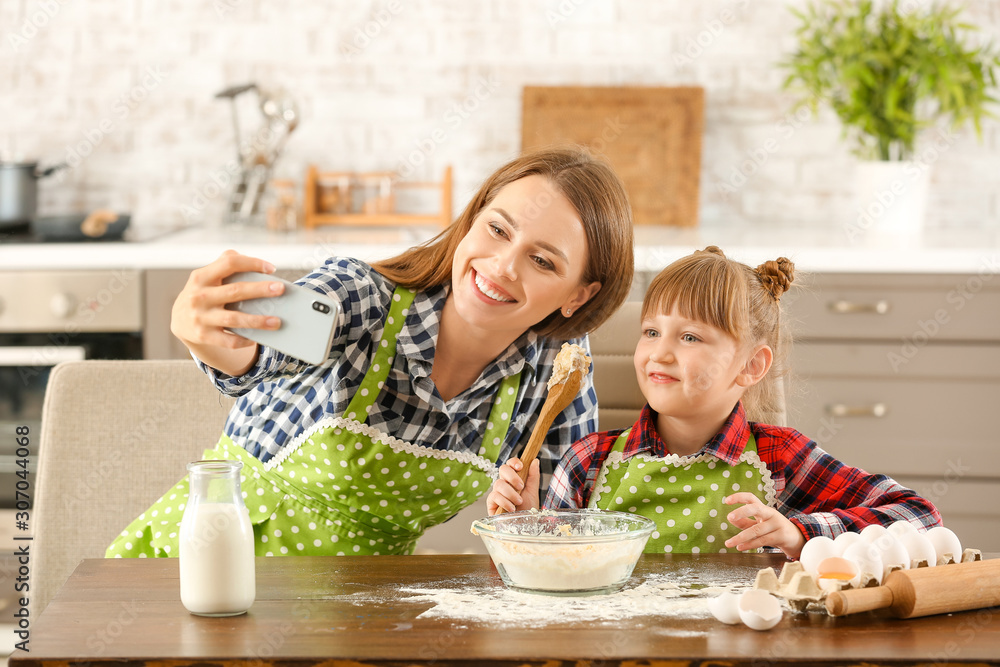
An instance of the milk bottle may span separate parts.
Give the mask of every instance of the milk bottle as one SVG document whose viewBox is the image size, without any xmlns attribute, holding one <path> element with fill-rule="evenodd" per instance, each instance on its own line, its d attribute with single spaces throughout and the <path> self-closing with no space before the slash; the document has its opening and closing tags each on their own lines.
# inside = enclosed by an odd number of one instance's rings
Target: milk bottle
<svg viewBox="0 0 1000 667">
<path fill-rule="evenodd" d="M 209 616 L 225 616 L 242 614 L 250 608 L 255 598 L 255 568 L 253 531 L 240 488 L 241 461 L 208 460 L 189 463 L 189 495 L 180 527 L 179 544 L 180 590 L 182 604 L 193 614 Z"/>
</svg>

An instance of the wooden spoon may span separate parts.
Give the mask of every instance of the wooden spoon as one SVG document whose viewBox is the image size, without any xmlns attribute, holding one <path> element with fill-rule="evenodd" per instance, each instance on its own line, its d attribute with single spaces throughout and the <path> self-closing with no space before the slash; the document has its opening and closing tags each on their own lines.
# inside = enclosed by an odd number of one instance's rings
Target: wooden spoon
<svg viewBox="0 0 1000 667">
<path fill-rule="evenodd" d="M 522 481 L 526 482 L 531 462 L 537 457 L 543 440 L 556 416 L 571 404 L 581 387 L 583 377 L 588 369 L 575 369 L 568 374 L 565 380 L 549 388 L 546 400 L 542 407 L 537 421 L 533 429 L 528 442 L 520 457 L 522 467 L 518 474 Z M 504 513 L 503 508 L 498 508 L 496 514 Z"/>
<path fill-rule="evenodd" d="M 109 225 L 118 220 L 118 214 L 113 211 L 102 209 L 93 210 L 81 223 L 80 231 L 88 237 L 97 238 L 104 235 Z"/>
</svg>

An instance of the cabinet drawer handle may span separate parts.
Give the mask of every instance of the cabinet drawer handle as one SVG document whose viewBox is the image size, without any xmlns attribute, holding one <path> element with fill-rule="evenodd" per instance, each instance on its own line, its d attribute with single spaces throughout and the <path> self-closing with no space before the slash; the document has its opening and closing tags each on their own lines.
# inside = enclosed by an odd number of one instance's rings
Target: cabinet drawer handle
<svg viewBox="0 0 1000 667">
<path fill-rule="evenodd" d="M 886 404 L 882 403 L 876 403 L 869 405 L 861 405 L 855 406 L 844 404 L 837 404 L 827 405 L 825 409 L 828 416 L 845 418 L 850 417 L 871 417 L 880 418 L 886 416 L 888 410 Z"/>
<path fill-rule="evenodd" d="M 888 301 L 884 300 L 879 300 L 871 303 L 857 302 L 846 300 L 839 300 L 828 303 L 828 310 L 833 313 L 838 314 L 861 314 L 859 313 L 884 315 L 888 313 L 890 309 L 890 305 Z"/>
</svg>

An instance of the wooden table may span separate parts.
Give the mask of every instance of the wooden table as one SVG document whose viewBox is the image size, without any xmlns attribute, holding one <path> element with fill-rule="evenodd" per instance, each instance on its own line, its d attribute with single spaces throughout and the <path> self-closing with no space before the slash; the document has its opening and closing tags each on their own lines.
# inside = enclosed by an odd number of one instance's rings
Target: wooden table
<svg viewBox="0 0 1000 667">
<path fill-rule="evenodd" d="M 263 558 L 257 560 L 257 601 L 245 616 L 206 619 L 188 614 L 179 601 L 178 560 L 85 560 L 31 627 L 29 653 L 17 652 L 10 659 L 11 667 L 90 665 L 249 665 L 291 667 L 347 665 L 476 664 L 507 665 L 651 664 L 660 665 L 762 665 L 783 663 L 874 664 L 980 663 L 1000 665 L 1000 608 L 897 621 L 881 612 L 833 619 L 823 612 L 789 613 L 771 632 L 757 632 L 743 626 L 727 626 L 702 613 L 681 617 L 646 615 L 619 620 L 567 623 L 556 618 L 540 626 L 499 627 L 494 623 L 464 619 L 420 616 L 434 603 L 413 601 L 404 588 L 454 586 L 500 593 L 503 585 L 487 556 L 386 556 Z M 758 568 L 782 565 L 783 556 L 725 554 L 721 555 L 644 555 L 636 568 L 632 584 L 664 577 L 721 576 L 750 585 Z"/>
</svg>

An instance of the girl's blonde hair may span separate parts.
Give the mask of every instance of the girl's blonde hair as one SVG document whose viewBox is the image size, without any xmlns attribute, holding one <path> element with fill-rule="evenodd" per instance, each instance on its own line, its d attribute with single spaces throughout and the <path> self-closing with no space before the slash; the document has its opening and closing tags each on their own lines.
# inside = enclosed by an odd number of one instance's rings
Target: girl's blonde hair
<svg viewBox="0 0 1000 667">
<path fill-rule="evenodd" d="M 456 249 L 471 227 L 476 216 L 489 205 L 504 186 L 530 175 L 543 175 L 559 189 L 580 215 L 586 237 L 588 257 L 582 280 L 584 284 L 601 282 L 601 290 L 567 319 L 557 310 L 532 327 L 539 335 L 559 340 L 575 338 L 595 329 L 612 315 L 627 297 L 633 279 L 634 257 L 631 207 L 622 182 L 609 165 L 579 147 L 544 149 L 525 154 L 504 165 L 486 180 L 458 218 L 444 231 L 423 245 L 412 248 L 395 257 L 372 264 L 375 270 L 396 283 L 412 289 L 421 290 L 451 282 L 452 262 Z"/>
<path fill-rule="evenodd" d="M 767 344 L 774 353 L 772 367 L 765 378 L 748 389 L 742 398 L 749 420 L 781 424 L 784 415 L 783 394 L 781 382 L 788 345 L 781 329 L 780 298 L 790 287 L 794 279 L 794 263 L 783 257 L 763 263 L 755 269 L 726 257 L 719 247 L 710 246 L 671 263 L 652 280 L 641 307 L 643 320 L 652 313 L 669 313 L 675 306 L 681 316 L 709 324 L 733 336 L 741 347 L 747 349 L 761 343 Z"/>
</svg>

